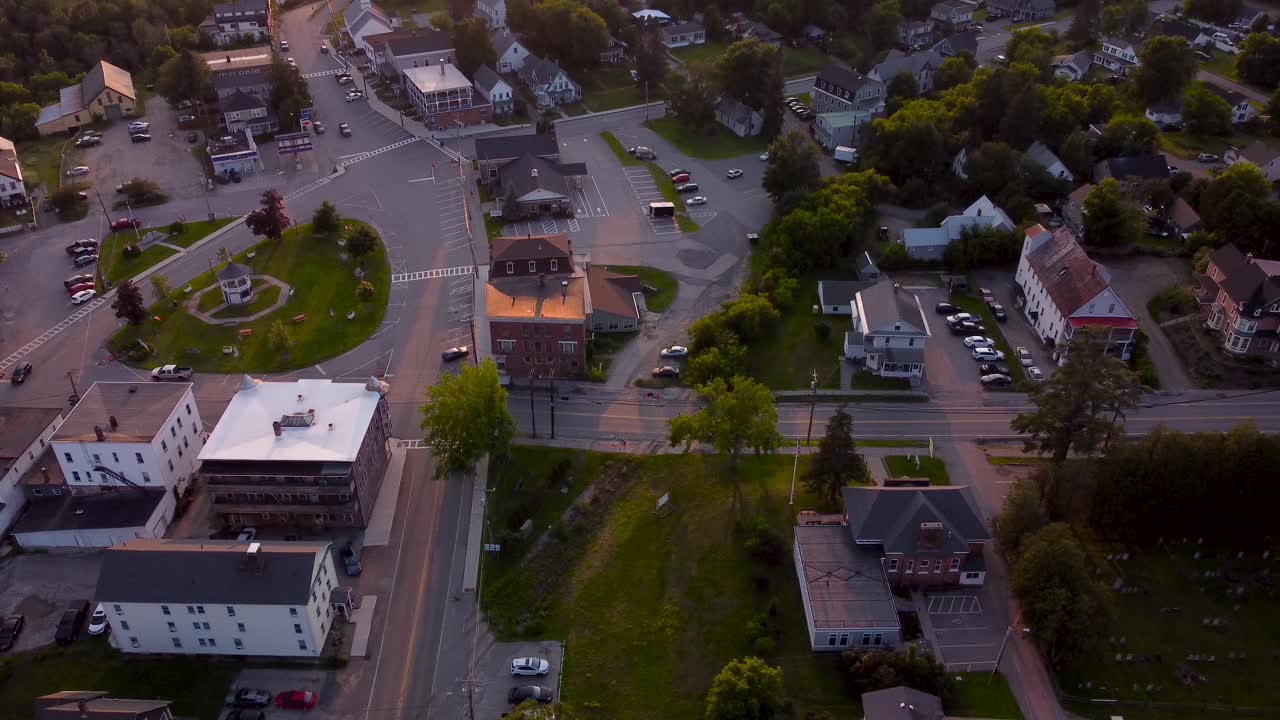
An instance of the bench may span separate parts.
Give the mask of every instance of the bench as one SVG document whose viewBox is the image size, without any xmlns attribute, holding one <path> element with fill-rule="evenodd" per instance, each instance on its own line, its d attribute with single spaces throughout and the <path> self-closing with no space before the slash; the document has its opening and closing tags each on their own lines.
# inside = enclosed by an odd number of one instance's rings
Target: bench
<svg viewBox="0 0 1280 720">
<path fill-rule="evenodd" d="M 253 330 L 250 328 L 246 328 L 238 331 L 238 335 L 242 338 L 250 336 L 253 334 Z"/>
<path fill-rule="evenodd" d="M 300 323 L 304 322 L 308 317 L 304 314 L 300 314 L 293 317 L 292 320 L 295 323 Z"/>
</svg>

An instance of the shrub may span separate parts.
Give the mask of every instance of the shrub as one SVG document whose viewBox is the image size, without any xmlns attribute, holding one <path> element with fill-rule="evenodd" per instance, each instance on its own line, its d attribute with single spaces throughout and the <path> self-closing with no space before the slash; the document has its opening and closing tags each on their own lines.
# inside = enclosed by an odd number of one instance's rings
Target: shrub
<svg viewBox="0 0 1280 720">
<path fill-rule="evenodd" d="M 741 522 L 741 528 L 746 536 L 744 543 L 744 549 L 754 558 L 770 565 L 779 564 L 787 551 L 782 537 L 770 526 L 767 520 L 759 516 L 752 520 Z"/>
<path fill-rule="evenodd" d="M 755 655 L 763 657 L 772 654 L 776 648 L 776 641 L 771 637 L 766 636 L 756 637 L 753 643 L 753 650 Z"/>
<path fill-rule="evenodd" d="M 373 297 L 375 290 L 374 286 L 368 280 L 362 280 L 357 287 L 355 292 L 358 298 L 362 300 L 368 300 Z"/>
<path fill-rule="evenodd" d="M 176 220 L 169 225 L 168 231 L 170 235 L 174 236 L 179 235 L 185 231 L 185 223 L 179 220 Z"/>
<path fill-rule="evenodd" d="M 136 244 L 125 244 L 122 249 L 122 254 L 127 258 L 133 258 L 139 256 L 142 251 Z"/>
<path fill-rule="evenodd" d="M 831 329 L 829 324 L 822 320 L 815 323 L 814 328 L 815 334 L 820 341 L 825 341 L 830 337 Z"/>
</svg>

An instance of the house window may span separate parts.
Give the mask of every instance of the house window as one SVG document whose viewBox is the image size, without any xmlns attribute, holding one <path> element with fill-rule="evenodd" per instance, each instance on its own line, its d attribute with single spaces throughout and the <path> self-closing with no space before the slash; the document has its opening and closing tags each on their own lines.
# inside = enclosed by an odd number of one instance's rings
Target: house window
<svg viewBox="0 0 1280 720">
<path fill-rule="evenodd" d="M 568 341 L 561 341 L 559 344 L 559 351 L 563 354 L 571 354 L 576 352 L 576 342 Z"/>
<path fill-rule="evenodd" d="M 207 643 L 206 639 L 202 638 L 198 638 L 198 642 L 200 647 L 206 647 Z"/>
<path fill-rule="evenodd" d="M 897 558 L 892 558 L 888 560 L 888 570 L 891 572 L 896 572 L 898 569 L 898 564 L 899 562 Z"/>
<path fill-rule="evenodd" d="M 978 580 L 980 573 L 976 572 L 967 572 L 963 575 L 965 580 Z"/>
<path fill-rule="evenodd" d="M 301 624 L 296 624 L 296 622 L 293 626 L 294 630 L 296 634 L 302 634 L 302 628 Z"/>
<path fill-rule="evenodd" d="M 506 264 L 506 274 L 514 274 L 514 263 L 509 261 Z M 494 174 L 496 177 L 496 170 L 494 170 Z"/>
<path fill-rule="evenodd" d="M 76 483 L 80 482 L 80 476 L 78 471 L 73 471 L 72 474 L 73 478 L 73 482 L 77 482 Z"/>
<path fill-rule="evenodd" d="M 149 483 L 151 482 L 150 478 L 149 473 L 145 472 L 142 472 L 142 478 L 144 483 Z"/>
<path fill-rule="evenodd" d="M 161 440 L 162 450 L 166 452 L 168 450 L 166 441 Z"/>
<path fill-rule="evenodd" d="M 121 629 L 127 631 L 130 629 L 127 621 L 121 621 Z"/>
<path fill-rule="evenodd" d="M 876 633 L 873 635 L 872 646 L 878 646 L 882 645 L 883 635 L 882 633 Z"/>
<path fill-rule="evenodd" d="M 905 573 L 912 573 L 914 566 L 914 560 L 910 559 L 906 560 Z"/>
<path fill-rule="evenodd" d="M 143 457 L 141 453 L 135 453 L 135 457 L 137 464 L 143 464 L 144 462 Z"/>
<path fill-rule="evenodd" d="M 167 462 L 169 470 L 172 471 L 174 470 L 174 465 L 171 459 L 167 461 Z"/>
<path fill-rule="evenodd" d="M 118 615 L 122 614 L 122 609 L 121 605 L 117 604 L 114 604 L 113 607 L 114 612 Z"/>
<path fill-rule="evenodd" d="M 850 641 L 850 633 L 840 633 L 839 644 L 841 646 L 845 646 L 849 645 Z"/>
<path fill-rule="evenodd" d="M 558 259 L 550 259 L 550 271 L 558 271 Z"/>
<path fill-rule="evenodd" d="M 940 559 L 935 562 L 934 573 L 941 573 L 943 565 L 943 561 Z"/>
<path fill-rule="evenodd" d="M 112 456 L 113 462 L 118 463 L 119 461 L 118 454 L 114 452 L 112 452 Z"/>
<path fill-rule="evenodd" d="M 515 340 L 507 340 L 499 339 L 497 342 L 499 352 L 508 353 L 515 351 Z"/>
<path fill-rule="evenodd" d="M 243 650 L 243 643 L 241 639 L 235 638 L 233 641 L 236 650 Z"/>
<path fill-rule="evenodd" d="M 198 622 L 193 622 L 193 629 L 197 631 L 201 630 L 201 624 Z"/>
<path fill-rule="evenodd" d="M 532 273 L 537 271 L 537 266 L 536 261 L 531 260 L 528 264 L 528 270 Z"/>
<path fill-rule="evenodd" d="M 178 648 L 178 649 L 182 648 L 182 643 L 180 638 L 174 637 L 171 640 L 174 648 Z"/>
<path fill-rule="evenodd" d="M 871 633 L 863 633 L 862 638 L 861 644 L 864 646 L 869 646 L 871 643 Z"/>
<path fill-rule="evenodd" d="M 291 617 L 297 617 L 298 613 L 297 614 L 297 609 L 293 607 L 289 608 L 289 613 Z"/>
<path fill-rule="evenodd" d="M 307 646 L 305 640 L 298 640 L 298 646 L 300 650 L 306 650 Z"/>
<path fill-rule="evenodd" d="M 236 612 L 234 606 L 227 606 L 226 609 L 228 617 L 236 617 Z"/>
<path fill-rule="evenodd" d="M 167 623 L 168 628 L 171 633 L 175 633 L 176 631 L 176 623 L 171 621 Z"/>
<path fill-rule="evenodd" d="M 186 608 L 189 614 L 193 615 L 195 614 L 195 610 L 194 606 L 190 605 L 189 604 Z"/>
<path fill-rule="evenodd" d="M 171 437 L 175 437 L 176 439 L 176 429 L 172 424 L 170 428 L 171 433 Z"/>
<path fill-rule="evenodd" d="M 190 404 L 189 403 L 185 405 L 185 409 L 187 414 L 191 416 L 192 412 Z"/>
<path fill-rule="evenodd" d="M 201 615 L 205 614 L 205 609 L 203 605 L 198 605 L 197 604 L 196 609 L 197 614 L 201 614 Z"/>
<path fill-rule="evenodd" d="M 237 630 L 242 633 L 245 632 L 245 627 L 244 623 L 237 623 Z"/>
<path fill-rule="evenodd" d="M 829 633 L 828 638 L 828 646 L 832 647 L 836 646 L 838 639 L 838 634 L 834 633 Z"/>
<path fill-rule="evenodd" d="M 165 605 L 161 605 L 162 614 L 167 616 L 171 614 L 169 606 Z"/>
<path fill-rule="evenodd" d="M 216 647 L 216 640 L 213 638 L 209 638 L 208 641 L 208 645 L 211 647 Z"/>
<path fill-rule="evenodd" d="M 960 558 L 952 558 L 950 565 L 950 572 L 956 572 L 959 570 L 960 562 Z"/>
<path fill-rule="evenodd" d="M 100 464 L 101 463 L 100 456 L 97 454 L 92 454 L 92 458 L 94 463 L 96 464 Z"/>
</svg>

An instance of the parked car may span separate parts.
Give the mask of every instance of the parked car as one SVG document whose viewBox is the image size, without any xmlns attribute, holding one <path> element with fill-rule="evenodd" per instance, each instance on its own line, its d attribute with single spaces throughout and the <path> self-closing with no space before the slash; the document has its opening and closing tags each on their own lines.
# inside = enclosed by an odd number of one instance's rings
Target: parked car
<svg viewBox="0 0 1280 720">
<path fill-rule="evenodd" d="M 325 134 L 325 128 L 322 122 L 318 121 L 313 121 L 312 125 L 314 132 L 318 135 Z"/>
<path fill-rule="evenodd" d="M 950 326 L 953 335 L 962 336 L 974 335 L 980 333 L 985 332 L 985 327 L 979 323 L 968 321 L 964 321 Z"/>
<path fill-rule="evenodd" d="M 1002 374 L 989 374 L 981 377 L 980 380 L 981 384 L 985 386 L 1006 386 L 1012 384 L 1012 379 L 1010 376 Z"/>
<path fill-rule="evenodd" d="M 94 279 L 94 275 L 81 273 L 70 276 L 64 282 L 64 286 L 68 288 L 72 287 L 72 286 L 86 282 L 92 282 Z"/>
<path fill-rule="evenodd" d="M 78 267 L 84 267 L 93 264 L 97 262 L 98 256 L 96 253 L 86 253 L 77 256 L 74 261 L 74 264 Z"/>
<path fill-rule="evenodd" d="M 949 302 L 938 302 L 935 307 L 935 312 L 940 315 L 954 314 L 959 311 L 959 307 Z"/>
<path fill-rule="evenodd" d="M 759 156 L 759 160 L 763 162 L 767 162 L 769 159 L 769 153 L 766 151 Z"/>
<path fill-rule="evenodd" d="M 246 542 L 253 541 L 256 536 L 256 527 L 246 527 L 238 534 L 237 539 L 238 542 Z"/>
<path fill-rule="evenodd" d="M 106 611 L 104 605 L 100 603 L 96 607 L 90 619 L 87 631 L 90 636 L 97 636 L 103 634 L 107 627 Z"/>
<path fill-rule="evenodd" d="M 90 147 L 100 145 L 102 141 L 99 136 L 85 135 L 76 140 L 75 145 L 78 147 Z"/>
<path fill-rule="evenodd" d="M 18 385 L 24 383 L 27 378 L 31 375 L 34 366 L 29 362 L 20 362 L 15 366 L 11 376 L 11 384 Z"/>
<path fill-rule="evenodd" d="M 128 128 L 128 132 L 131 134 L 139 133 L 148 131 L 150 127 L 150 123 L 145 121 L 134 121 L 129 123 Z"/>
<path fill-rule="evenodd" d="M 669 176 L 673 178 L 679 175 L 687 175 L 691 173 L 690 170 L 679 168 L 668 170 Z"/>
<path fill-rule="evenodd" d="M 76 166 L 66 171 L 66 176 L 73 177 L 87 175 L 91 169 L 87 166 Z"/>
<path fill-rule="evenodd" d="M 977 347 L 972 350 L 972 357 L 981 362 L 992 362 L 1003 361 L 1005 357 L 1003 352 L 990 347 Z"/>
<path fill-rule="evenodd" d="M 1029 379 L 1038 382 L 1044 381 L 1046 379 L 1046 375 L 1036 366 L 1033 365 L 1026 368 L 1026 372 Z"/>
<path fill-rule="evenodd" d="M 694 196 L 686 201 L 686 206 L 694 206 L 703 205 L 707 203 L 707 198 L 704 196 Z"/>
<path fill-rule="evenodd" d="M 347 544 L 340 552 L 340 556 L 343 563 L 344 571 L 349 577 L 358 577 L 362 572 L 362 567 L 358 553 L 351 544 Z"/>
<path fill-rule="evenodd" d="M 191 115 L 179 115 L 176 119 L 177 124 L 181 127 L 196 121 L 195 117 Z"/>
<path fill-rule="evenodd" d="M 546 659 L 527 657 L 529 658 L 516 658 L 511 661 L 511 674 L 514 676 L 544 676 L 548 674 L 550 665 Z"/>
<path fill-rule="evenodd" d="M 687 183 L 690 179 L 689 173 L 685 172 L 670 176 L 672 181 L 672 182 L 678 184 Z"/>
<path fill-rule="evenodd" d="M 15 615 L 6 617 L 0 621 L 0 652 L 12 649 L 16 643 L 19 636 L 25 625 L 25 617 L 21 615 Z"/>
<path fill-rule="evenodd" d="M 275 698 L 274 703 L 277 708 L 288 709 L 292 709 L 311 710 L 316 705 L 317 697 L 315 693 L 311 691 L 297 690 L 292 690 L 278 693 Z"/>
<path fill-rule="evenodd" d="M 695 183 L 691 182 L 677 185 L 676 190 L 679 193 L 687 193 L 696 192 L 701 188 Z"/>
<path fill-rule="evenodd" d="M 290 66 L 294 66 L 296 69 L 296 62 L 293 57 L 287 57 L 287 62 Z"/>
<path fill-rule="evenodd" d="M 281 40 L 279 43 L 279 47 L 281 52 L 289 52 L 289 43 L 285 40 Z"/>
<path fill-rule="evenodd" d="M 131 134 L 130 137 L 131 142 L 134 143 L 149 142 L 152 138 L 151 134 L 145 133 L 139 133 L 137 134 Z"/>
<path fill-rule="evenodd" d="M 338 127 L 340 134 L 344 137 L 352 137 L 352 131 L 348 123 L 340 123 Z"/>
<path fill-rule="evenodd" d="M 1202 163 L 1214 163 L 1220 160 L 1219 156 L 1214 154 L 1208 153 L 1201 153 L 1197 156 L 1197 160 Z"/>
<path fill-rule="evenodd" d="M 1015 355 L 1022 366 L 1029 367 L 1035 364 L 1031 354 L 1027 348 L 1019 346 L 1014 351 Z"/>
<path fill-rule="evenodd" d="M 1011 374 L 1009 369 L 1005 364 L 988 363 L 979 364 L 979 375 L 1000 374 L 1007 375 Z"/>
<path fill-rule="evenodd" d="M 981 319 L 977 316 L 966 312 L 960 312 L 946 317 L 945 322 L 949 325 L 953 325 L 962 322 L 977 322 Z"/>
<path fill-rule="evenodd" d="M 73 295 L 86 290 L 92 290 L 96 287 L 94 281 L 86 281 L 68 288 L 69 295 Z"/>
<path fill-rule="evenodd" d="M 680 370 L 672 366 L 662 366 L 653 368 L 652 372 L 652 376 L 657 377 L 678 377 L 680 374 Z"/>
<path fill-rule="evenodd" d="M 655 150 L 645 146 L 636 146 L 628 149 L 629 153 L 638 159 L 649 160 L 657 160 L 658 156 Z"/>
<path fill-rule="evenodd" d="M 55 632 L 55 643 L 62 645 L 71 644 L 77 637 L 88 613 L 89 605 L 88 600 L 76 600 L 70 606 L 62 615 Z"/>
<path fill-rule="evenodd" d="M 730 179 L 734 179 L 742 177 L 744 173 L 741 169 L 735 169 L 727 170 L 726 176 Z"/>
<path fill-rule="evenodd" d="M 443 361 L 450 361 L 468 356 L 469 354 L 469 348 L 466 346 L 460 346 L 447 349 L 442 354 Z"/>
<path fill-rule="evenodd" d="M 349 93 L 345 98 L 346 102 L 350 103 L 358 101 L 363 98 L 363 94 L 358 92 Z"/>
<path fill-rule="evenodd" d="M 142 221 L 137 218 L 119 218 L 111 223 L 110 228 L 113 231 L 118 231 L 138 228 L 142 226 Z"/>
<path fill-rule="evenodd" d="M 553 691 L 549 688 L 537 686 L 524 686 L 522 687 L 515 687 L 510 690 L 508 698 L 509 702 L 514 705 L 529 699 L 533 699 L 540 703 L 546 704 L 552 702 L 553 698 Z"/>
<path fill-rule="evenodd" d="M 78 255 L 97 250 L 99 243 L 94 239 L 82 239 L 65 247 L 65 252 L 69 255 Z"/>
<path fill-rule="evenodd" d="M 993 303 L 989 303 L 989 307 L 993 315 L 998 322 L 1007 322 L 1007 313 L 1000 303 L 991 302 Z"/>
<path fill-rule="evenodd" d="M 336 80 L 338 84 L 345 84 L 353 82 L 353 78 L 348 74 L 340 74 L 336 76 Z"/>
<path fill-rule="evenodd" d="M 71 296 L 71 302 L 75 305 L 79 305 L 89 301 L 96 296 L 96 291 L 91 289 L 79 292 Z"/>
<path fill-rule="evenodd" d="M 240 688 L 227 698 L 225 703 L 228 707 L 237 708 L 250 708 L 254 709 L 266 707 L 271 703 L 272 697 L 267 690 L 250 688 Z"/>
<path fill-rule="evenodd" d="M 988 337 L 975 335 L 964 338 L 963 342 L 965 346 L 969 348 L 988 347 L 994 346 L 994 341 Z"/>
<path fill-rule="evenodd" d="M 664 358 L 680 358 L 687 357 L 689 353 L 687 347 L 675 345 L 660 350 L 660 356 Z"/>
</svg>

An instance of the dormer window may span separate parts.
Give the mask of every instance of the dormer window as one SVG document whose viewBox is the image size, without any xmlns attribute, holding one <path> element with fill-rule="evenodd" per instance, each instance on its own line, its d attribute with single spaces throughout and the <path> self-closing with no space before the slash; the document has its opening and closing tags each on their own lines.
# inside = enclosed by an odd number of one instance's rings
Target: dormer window
<svg viewBox="0 0 1280 720">
<path fill-rule="evenodd" d="M 509 260 L 506 264 L 506 274 L 514 274 L 514 263 Z"/>
</svg>

